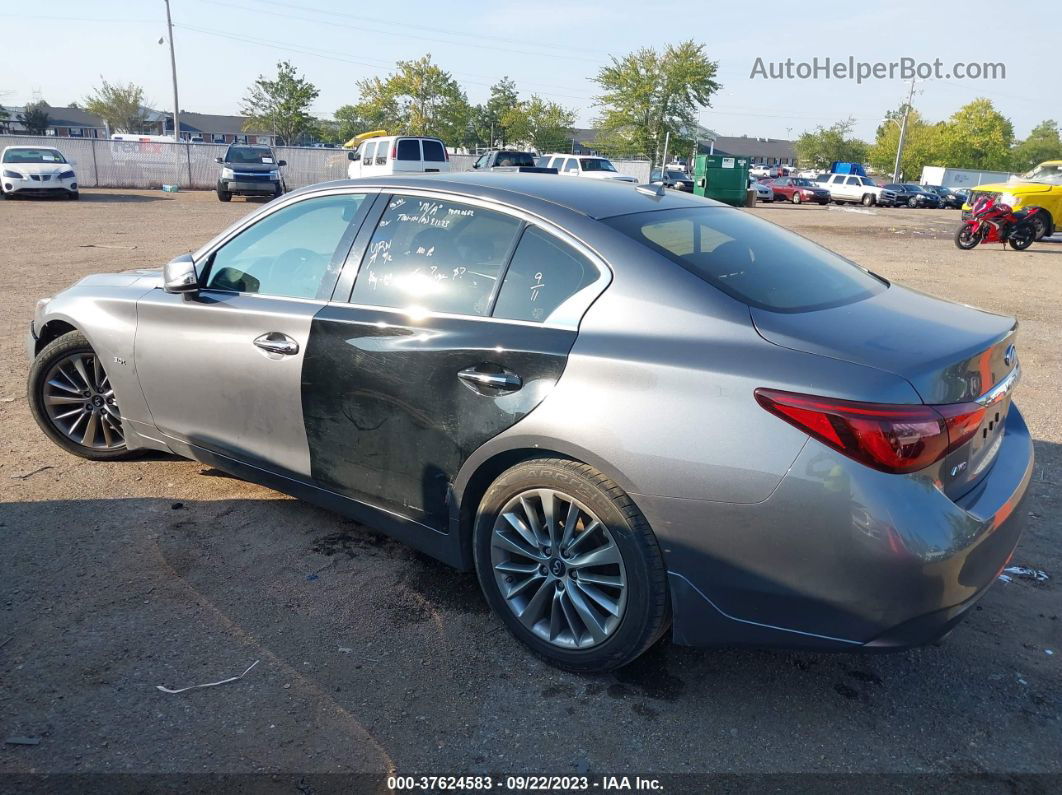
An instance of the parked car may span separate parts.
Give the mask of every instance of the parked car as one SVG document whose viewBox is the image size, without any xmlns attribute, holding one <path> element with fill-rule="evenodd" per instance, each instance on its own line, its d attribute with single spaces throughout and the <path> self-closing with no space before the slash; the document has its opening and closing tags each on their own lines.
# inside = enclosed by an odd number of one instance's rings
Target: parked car
<svg viewBox="0 0 1062 795">
<path fill-rule="evenodd" d="M 1026 512 L 1019 504 L 1033 473 L 1033 442 L 1013 397 L 1019 374 L 1015 320 L 908 290 L 755 215 L 689 194 L 541 175 L 473 173 L 325 183 L 300 189 L 249 214 L 213 239 L 160 269 L 93 275 L 37 304 L 29 331 L 28 405 L 42 431 L 63 450 L 91 460 L 116 460 L 145 449 L 169 451 L 339 511 L 460 568 L 475 569 L 489 604 L 514 635 L 547 660 L 574 671 L 601 671 L 629 663 L 668 631 L 682 645 L 747 644 L 841 650 L 897 648 L 930 641 L 950 629 L 980 598 L 1014 551 Z"/>
<path fill-rule="evenodd" d="M 441 139 L 404 136 L 380 136 L 363 141 L 356 150 L 348 153 L 348 177 L 353 178 L 417 172 L 426 173 L 445 173 L 450 171 L 449 155 Z"/>
<path fill-rule="evenodd" d="M 55 196 L 79 200 L 79 190 L 74 170 L 60 151 L 50 147 L 28 146 L 7 146 L 0 157 L 2 172 L 0 179 L 0 191 L 5 199 L 21 196 Z"/>
<path fill-rule="evenodd" d="M 831 200 L 838 204 L 849 203 L 859 203 L 865 206 L 872 206 L 881 202 L 882 189 L 875 184 L 871 178 L 865 176 L 852 174 L 831 173 L 822 175 L 814 183 L 817 187 L 827 190 L 830 194 Z"/>
<path fill-rule="evenodd" d="M 750 174 L 759 178 L 774 178 L 782 175 L 782 169 L 778 166 L 771 166 L 764 164 L 755 164 L 750 167 Z"/>
<path fill-rule="evenodd" d="M 1006 183 L 982 184 L 972 189 L 963 207 L 963 220 L 968 219 L 972 204 L 982 197 L 991 197 L 1009 205 L 1014 211 L 1036 207 L 1042 208 L 1042 212 L 1037 214 L 1037 239 L 1053 234 L 1062 219 L 1062 160 L 1051 160 L 1042 163 L 1019 178 Z"/>
<path fill-rule="evenodd" d="M 472 168 L 476 170 L 491 171 L 499 170 L 504 171 L 512 171 L 520 173 L 538 173 L 557 174 L 556 169 L 538 166 L 534 155 L 530 152 L 511 150 L 492 150 L 482 154 L 473 164 Z"/>
<path fill-rule="evenodd" d="M 571 155 L 555 153 L 549 155 L 549 167 L 556 169 L 560 175 L 580 177 L 611 181 L 637 183 L 636 177 L 621 174 L 607 158 L 589 155 Z"/>
<path fill-rule="evenodd" d="M 938 196 L 941 208 L 960 209 L 967 198 L 967 194 L 963 191 L 947 188 L 942 186 L 924 185 L 923 189 Z"/>
<path fill-rule="evenodd" d="M 940 207 L 940 196 L 914 183 L 890 183 L 882 187 L 879 202 L 886 207 L 906 206 L 912 208 L 924 208 L 935 209 Z"/>
<path fill-rule="evenodd" d="M 755 191 L 757 201 L 770 202 L 775 201 L 776 197 L 769 183 L 765 181 L 762 181 L 750 176 L 749 181 L 749 187 Z"/>
<path fill-rule="evenodd" d="M 220 201 L 229 202 L 233 195 L 252 196 L 269 196 L 278 197 L 285 192 L 284 180 L 280 169 L 286 165 L 285 161 L 277 158 L 271 147 L 263 145 L 234 144 L 228 146 L 225 156 L 214 159 L 221 167 L 216 187 L 217 196 Z"/>
<path fill-rule="evenodd" d="M 819 187 L 807 179 L 796 177 L 780 177 L 768 182 L 777 199 L 784 199 L 797 204 L 804 202 L 814 202 L 824 205 L 830 202 L 830 192 L 823 188 Z"/>
<path fill-rule="evenodd" d="M 693 183 L 693 179 L 691 175 L 679 170 L 669 168 L 664 170 L 658 169 L 652 169 L 650 177 L 650 183 L 662 183 L 668 188 L 688 192 L 692 191 Z"/>
</svg>

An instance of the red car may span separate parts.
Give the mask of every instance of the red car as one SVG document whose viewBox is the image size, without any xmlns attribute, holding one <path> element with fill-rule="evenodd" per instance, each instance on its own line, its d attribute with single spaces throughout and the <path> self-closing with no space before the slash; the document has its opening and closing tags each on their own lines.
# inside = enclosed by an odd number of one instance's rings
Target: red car
<svg viewBox="0 0 1062 795">
<path fill-rule="evenodd" d="M 816 202 L 822 205 L 828 204 L 830 197 L 829 191 L 815 185 L 808 179 L 796 177 L 780 177 L 766 182 L 774 192 L 776 201 L 783 199 L 791 201 L 796 204 L 803 202 Z"/>
</svg>

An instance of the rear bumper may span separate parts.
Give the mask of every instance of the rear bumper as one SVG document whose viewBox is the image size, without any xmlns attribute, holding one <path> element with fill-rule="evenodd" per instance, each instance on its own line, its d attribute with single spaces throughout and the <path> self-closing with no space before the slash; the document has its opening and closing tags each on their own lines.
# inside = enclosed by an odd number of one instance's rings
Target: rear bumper
<svg viewBox="0 0 1062 795">
<path fill-rule="evenodd" d="M 1020 540 L 1023 512 L 1019 509 L 1033 471 L 1032 441 L 1020 412 L 1013 405 L 1008 415 L 1004 440 L 988 475 L 968 494 L 953 502 L 926 476 L 898 476 L 875 472 L 810 440 L 770 499 L 752 506 L 634 495 L 660 538 L 669 570 L 675 642 L 690 645 L 745 645 L 840 649 L 896 649 L 929 642 L 952 628 L 996 579 Z"/>
</svg>

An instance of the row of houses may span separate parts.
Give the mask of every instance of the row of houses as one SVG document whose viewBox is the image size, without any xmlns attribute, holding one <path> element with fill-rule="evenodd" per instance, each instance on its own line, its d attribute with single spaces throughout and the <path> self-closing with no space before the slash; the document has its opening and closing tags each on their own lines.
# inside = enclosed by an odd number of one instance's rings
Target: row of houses
<svg viewBox="0 0 1062 795">
<path fill-rule="evenodd" d="M 795 166 L 796 158 L 792 141 L 748 136 L 721 136 L 706 128 L 698 127 L 695 134 L 699 152 L 751 158 L 753 164 Z M 181 138 L 189 141 L 226 144 L 236 142 L 240 143 L 277 144 L 277 136 L 267 129 L 244 129 L 247 120 L 244 116 L 204 114 L 183 111 L 180 116 Z M 46 134 L 62 137 L 107 138 L 108 132 L 104 121 L 77 107 L 47 107 L 49 125 Z M 139 133 L 156 135 L 173 135 L 172 113 L 148 109 L 145 114 L 144 128 Z M 594 154 L 597 130 L 589 127 L 572 130 L 571 151 L 577 154 Z M 26 130 L 16 119 L 23 108 L 9 108 L 8 132 L 20 133 Z M 310 139 L 296 143 L 314 143 Z"/>
<path fill-rule="evenodd" d="M 181 138 L 188 141 L 225 144 L 234 142 L 247 143 L 273 144 L 277 143 L 277 136 L 269 130 L 252 128 L 245 130 L 246 118 L 238 115 L 217 115 L 182 111 L 180 117 Z M 45 107 L 49 120 L 45 134 L 50 136 L 84 138 L 109 138 L 106 122 L 78 107 Z M 173 119 L 171 113 L 146 109 L 143 127 L 136 133 L 148 135 L 173 135 Z M 24 108 L 6 108 L 10 118 L 0 123 L 9 133 L 20 134 L 28 132 L 18 120 L 18 116 L 23 112 Z"/>
</svg>

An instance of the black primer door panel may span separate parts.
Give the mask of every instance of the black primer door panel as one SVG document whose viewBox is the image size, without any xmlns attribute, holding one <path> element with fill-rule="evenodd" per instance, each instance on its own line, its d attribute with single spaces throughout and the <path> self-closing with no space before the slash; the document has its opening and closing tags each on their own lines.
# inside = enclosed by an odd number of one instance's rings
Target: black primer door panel
<svg viewBox="0 0 1062 795">
<path fill-rule="evenodd" d="M 448 528 L 447 488 L 466 458 L 478 447 L 525 416 L 547 395 L 561 374 L 576 335 L 575 331 L 462 317 L 431 317 L 417 322 L 398 312 L 361 307 L 328 305 L 313 320 L 303 368 L 302 399 L 313 481 L 326 488 L 444 530 Z"/>
</svg>

